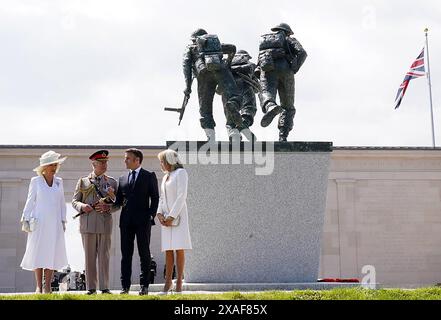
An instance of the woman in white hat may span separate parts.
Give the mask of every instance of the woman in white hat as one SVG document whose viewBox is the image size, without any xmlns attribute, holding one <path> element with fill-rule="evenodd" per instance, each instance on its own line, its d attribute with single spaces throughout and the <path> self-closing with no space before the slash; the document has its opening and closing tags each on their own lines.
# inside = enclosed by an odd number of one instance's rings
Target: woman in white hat
<svg viewBox="0 0 441 320">
<path fill-rule="evenodd" d="M 26 270 L 34 270 L 36 279 L 36 293 L 51 293 L 51 283 L 54 270 L 58 270 L 68 265 L 65 243 L 66 206 L 62 179 L 55 176 L 66 157 L 60 159 L 60 154 L 53 151 L 49 151 L 40 156 L 40 165 L 34 169 L 38 176 L 32 178 L 30 182 L 28 195 L 21 220 L 22 224 L 22 230 L 28 233 L 26 249 L 23 259 L 21 263 L 21 267 Z M 44 272 L 44 289 L 42 285 L 43 279 Z"/>
<path fill-rule="evenodd" d="M 169 149 L 158 154 L 162 171 L 166 173 L 162 181 L 161 188 L 161 193 L 157 216 L 161 224 L 161 250 L 166 253 L 166 276 L 164 288 L 162 294 L 167 294 L 172 288 L 172 278 L 174 263 L 174 255 L 176 251 L 176 261 L 177 271 L 176 290 L 177 294 L 182 292 L 183 276 L 185 260 L 184 250 L 192 249 L 190 234 L 186 200 L 187 196 L 188 176 L 179 159 L 177 152 Z"/>
</svg>

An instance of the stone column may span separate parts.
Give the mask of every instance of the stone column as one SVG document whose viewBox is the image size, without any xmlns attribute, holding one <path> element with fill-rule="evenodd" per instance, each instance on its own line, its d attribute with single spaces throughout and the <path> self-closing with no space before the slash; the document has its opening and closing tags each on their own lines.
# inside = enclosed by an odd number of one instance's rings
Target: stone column
<svg viewBox="0 0 441 320">
<path fill-rule="evenodd" d="M 339 225 L 340 262 L 340 278 L 358 278 L 361 271 L 358 268 L 357 253 L 358 243 L 355 202 L 355 192 L 356 180 L 350 179 L 336 179 L 337 189 L 337 205 Z"/>
</svg>

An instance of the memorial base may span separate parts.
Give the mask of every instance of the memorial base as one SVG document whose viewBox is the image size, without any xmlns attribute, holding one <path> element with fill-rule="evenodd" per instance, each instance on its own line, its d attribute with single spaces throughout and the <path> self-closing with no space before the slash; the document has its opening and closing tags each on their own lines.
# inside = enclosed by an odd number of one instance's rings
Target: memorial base
<svg viewBox="0 0 441 320">
<path fill-rule="evenodd" d="M 243 143 L 238 148 L 226 142 L 219 142 L 209 145 L 204 142 L 168 142 L 167 146 L 178 151 L 189 176 L 187 201 L 193 250 L 186 251 L 185 279 L 187 283 L 198 284 L 232 284 L 229 288 L 239 289 L 238 285 L 247 284 L 250 288 L 258 284 L 266 283 L 273 284 L 306 284 L 320 287 L 324 284 L 316 284 L 319 267 L 321 236 L 324 219 L 331 148 L 333 144 L 325 142 L 286 142 L 262 143 L 250 146 Z"/>
</svg>

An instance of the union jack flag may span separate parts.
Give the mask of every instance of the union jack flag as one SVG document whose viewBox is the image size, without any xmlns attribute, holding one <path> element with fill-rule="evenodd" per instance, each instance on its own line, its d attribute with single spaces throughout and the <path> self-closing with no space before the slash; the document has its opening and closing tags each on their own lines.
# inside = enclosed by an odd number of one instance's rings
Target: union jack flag
<svg viewBox="0 0 441 320">
<path fill-rule="evenodd" d="M 395 100 L 395 109 L 396 109 L 400 106 L 401 102 L 409 84 L 410 80 L 424 76 L 425 76 L 424 57 L 424 47 L 421 52 L 416 59 L 412 64 L 409 71 L 406 73 L 405 77 L 398 90 Z"/>
</svg>

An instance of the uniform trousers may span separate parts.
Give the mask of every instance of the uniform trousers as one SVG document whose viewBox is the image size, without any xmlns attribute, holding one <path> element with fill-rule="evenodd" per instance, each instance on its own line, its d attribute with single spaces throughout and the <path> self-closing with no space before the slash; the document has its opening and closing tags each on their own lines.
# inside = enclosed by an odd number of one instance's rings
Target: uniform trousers
<svg viewBox="0 0 441 320">
<path fill-rule="evenodd" d="M 99 289 L 102 290 L 109 289 L 109 270 L 110 258 L 111 238 L 111 234 L 81 233 L 83 246 L 85 254 L 85 264 L 86 286 L 87 290 L 96 289 L 99 280 Z M 98 273 L 97 270 L 97 259 L 98 261 Z"/>
</svg>

